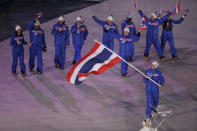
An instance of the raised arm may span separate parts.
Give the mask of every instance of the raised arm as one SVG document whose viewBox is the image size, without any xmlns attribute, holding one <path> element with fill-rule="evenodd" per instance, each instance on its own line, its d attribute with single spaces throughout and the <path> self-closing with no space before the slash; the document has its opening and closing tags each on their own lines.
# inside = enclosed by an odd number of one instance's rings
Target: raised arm
<svg viewBox="0 0 197 131">
<path fill-rule="evenodd" d="M 147 15 L 143 15 L 145 14 L 141 11 L 143 10 L 138 9 L 138 12 L 140 16 L 145 18 L 147 20 L 149 19 L 145 16 Z"/>
<path fill-rule="evenodd" d="M 158 18 L 159 25 L 163 24 L 164 21 L 168 19 L 168 17 L 172 14 L 169 12 L 168 14 L 164 16 L 159 19 Z"/>
<path fill-rule="evenodd" d="M 35 20 L 32 20 L 28 25 L 28 29 L 30 33 L 34 28 Z"/>
<path fill-rule="evenodd" d="M 102 21 L 95 16 L 92 17 L 94 21 L 98 24 L 102 26 L 104 26 L 105 22 L 103 21 Z"/>
<path fill-rule="evenodd" d="M 182 17 L 178 20 L 172 20 L 172 23 L 175 24 L 180 24 L 184 21 L 184 17 Z"/>
<path fill-rule="evenodd" d="M 126 28 L 126 23 L 124 22 L 121 23 L 122 35 L 124 31 L 125 26 Z"/>
</svg>

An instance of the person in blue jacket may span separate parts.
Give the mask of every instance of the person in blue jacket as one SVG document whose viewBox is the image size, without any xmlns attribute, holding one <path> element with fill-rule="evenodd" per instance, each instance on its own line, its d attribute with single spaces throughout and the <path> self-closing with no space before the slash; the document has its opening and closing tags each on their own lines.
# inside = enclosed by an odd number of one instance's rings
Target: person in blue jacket
<svg viewBox="0 0 197 131">
<path fill-rule="evenodd" d="M 107 19 L 107 21 L 102 21 L 97 18 L 94 14 L 91 14 L 92 17 L 94 21 L 98 24 L 102 26 L 103 30 L 103 44 L 107 47 L 113 51 L 114 49 L 114 40 L 117 34 L 118 36 L 119 34 L 118 28 L 117 25 L 113 22 L 113 18 L 112 16 L 108 16 Z"/>
<path fill-rule="evenodd" d="M 165 58 L 161 49 L 160 40 L 159 42 L 158 35 L 158 30 L 160 25 L 164 23 L 164 22 L 171 14 L 170 12 L 166 15 L 165 16 L 160 18 L 160 19 L 157 18 L 155 13 L 151 13 L 150 15 L 150 19 L 149 17 L 148 19 L 138 7 L 138 11 L 141 17 L 144 17 L 147 23 L 146 24 L 147 28 L 146 41 L 146 47 L 144 53 L 144 59 L 147 63 L 148 61 L 149 51 L 151 47 L 152 43 L 156 49 L 158 55 L 161 61 L 166 61 L 166 58 Z"/>
<path fill-rule="evenodd" d="M 13 76 L 17 76 L 17 74 L 16 72 L 18 57 L 20 61 L 21 72 L 23 77 L 27 76 L 26 75 L 26 69 L 24 61 L 24 49 L 23 45 L 27 45 L 27 43 L 24 39 L 24 38 L 21 27 L 18 24 L 15 28 L 15 30 L 12 35 L 11 39 L 10 44 L 12 47 L 12 53 L 13 59 L 12 68 L 12 72 Z"/>
<path fill-rule="evenodd" d="M 81 59 L 81 50 L 84 44 L 85 40 L 86 40 L 88 35 L 88 31 L 87 28 L 82 20 L 82 19 L 80 16 L 76 18 L 76 23 L 72 26 L 71 30 L 72 36 L 72 41 L 74 46 L 75 52 L 74 58 L 72 63 L 73 65 L 77 63 L 76 62 L 80 61 Z"/>
<path fill-rule="evenodd" d="M 130 57 L 130 53 L 132 53 L 134 52 L 131 52 L 130 47 L 132 46 L 134 49 L 134 42 L 138 41 L 140 38 L 140 33 L 136 34 L 138 35 L 132 36 L 130 35 L 130 31 L 129 27 L 125 27 L 123 31 L 123 34 L 121 35 L 119 35 L 116 37 L 119 41 L 119 54 L 125 61 L 129 62 Z M 121 73 L 122 77 L 126 77 L 127 76 L 128 64 L 123 61 L 121 61 Z"/>
<path fill-rule="evenodd" d="M 178 20 L 173 20 L 171 17 L 171 16 L 165 21 L 164 21 L 163 25 L 163 29 L 161 37 L 161 47 L 162 51 L 164 51 L 165 45 L 168 40 L 169 46 L 170 44 L 170 49 L 172 56 L 172 57 L 174 61 L 178 60 L 178 58 L 176 50 L 174 45 L 173 30 L 173 24 L 180 24 L 184 21 L 184 17 L 188 15 L 186 14 Z"/>
<path fill-rule="evenodd" d="M 145 75 L 147 76 L 143 78 L 146 84 L 146 97 L 147 101 L 146 112 L 146 118 L 149 119 L 150 119 L 152 115 L 152 111 L 155 111 L 153 112 L 157 113 L 157 108 L 159 101 L 159 88 L 164 84 L 165 80 L 162 74 L 159 70 L 158 67 L 159 65 L 157 61 L 153 61 L 152 64 L 152 68 L 147 70 L 146 69 Z M 152 79 L 153 80 L 159 84 L 157 85 L 150 80 L 149 81 L 148 77 Z"/>
<path fill-rule="evenodd" d="M 125 27 L 128 27 L 130 32 L 129 34 L 130 34 L 132 38 L 136 36 L 137 34 L 136 35 L 136 30 L 134 22 L 132 20 L 132 16 L 131 15 L 127 15 L 125 20 L 123 20 L 122 24 L 121 22 L 122 32 L 123 35 Z M 130 51 L 131 49 L 130 54 L 129 61 L 132 62 L 133 62 L 134 50 L 134 45 L 132 44 L 130 44 Z"/>
<path fill-rule="evenodd" d="M 40 22 L 38 20 L 39 17 L 36 18 L 29 23 L 28 28 L 30 36 L 30 42 L 31 44 L 29 50 L 30 52 L 29 67 L 30 72 L 33 72 L 35 59 L 36 55 L 37 57 L 37 72 L 38 74 L 42 74 L 43 72 L 43 66 L 42 51 L 46 52 L 47 51 L 47 47 L 45 41 L 45 37 L 44 32 L 40 27 Z"/>
<path fill-rule="evenodd" d="M 63 16 L 60 16 L 58 19 L 58 23 L 53 26 L 52 33 L 55 37 L 54 44 L 55 42 L 55 56 L 54 60 L 55 66 L 56 68 L 60 67 L 60 69 L 64 70 L 65 60 L 66 48 L 70 47 L 69 46 L 70 40 L 69 29 L 67 25 L 65 23 Z"/>
</svg>

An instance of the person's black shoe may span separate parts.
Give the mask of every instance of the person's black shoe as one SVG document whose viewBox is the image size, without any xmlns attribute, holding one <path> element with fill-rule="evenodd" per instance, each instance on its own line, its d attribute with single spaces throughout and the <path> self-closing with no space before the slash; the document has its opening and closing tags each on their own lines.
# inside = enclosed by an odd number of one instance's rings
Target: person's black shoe
<svg viewBox="0 0 197 131">
<path fill-rule="evenodd" d="M 17 75 L 17 73 L 15 72 L 11 74 L 16 77 Z"/>
<path fill-rule="evenodd" d="M 37 74 L 42 75 L 42 73 L 38 68 L 37 70 Z"/>
<path fill-rule="evenodd" d="M 29 72 L 33 72 L 33 68 L 29 70 Z"/>
<path fill-rule="evenodd" d="M 129 59 L 129 62 L 133 62 L 133 58 L 131 56 Z"/>
<path fill-rule="evenodd" d="M 38 71 L 37 70 L 37 74 L 42 75 L 42 72 Z"/>
<path fill-rule="evenodd" d="M 163 62 L 167 61 L 165 60 L 167 59 L 163 56 L 160 56 L 160 60 Z"/>
<path fill-rule="evenodd" d="M 72 63 L 74 66 L 76 63 L 76 61 L 74 59 Z"/>
<path fill-rule="evenodd" d="M 151 108 L 152 111 L 157 114 L 158 113 L 156 109 L 155 108 Z"/>
<path fill-rule="evenodd" d="M 22 77 L 26 77 L 26 73 L 23 73 L 25 72 L 21 70 Z"/>
<path fill-rule="evenodd" d="M 55 67 L 58 68 L 59 66 L 59 64 L 55 64 Z"/>
<path fill-rule="evenodd" d="M 125 74 L 121 74 L 122 77 L 127 77 L 127 73 Z"/>
<path fill-rule="evenodd" d="M 64 67 L 60 67 L 60 70 L 64 70 Z"/>
<path fill-rule="evenodd" d="M 27 75 L 24 73 L 22 73 L 22 77 L 26 77 Z"/>
</svg>

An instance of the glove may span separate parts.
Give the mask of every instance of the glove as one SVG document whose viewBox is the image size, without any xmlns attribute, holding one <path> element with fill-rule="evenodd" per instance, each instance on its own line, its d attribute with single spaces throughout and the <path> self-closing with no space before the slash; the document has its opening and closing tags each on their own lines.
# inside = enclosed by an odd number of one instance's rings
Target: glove
<svg viewBox="0 0 197 131">
<path fill-rule="evenodd" d="M 138 31 L 137 36 L 140 36 L 140 32 L 139 33 Z"/>
<path fill-rule="evenodd" d="M 183 17 L 187 17 L 188 15 L 189 14 L 184 14 Z"/>
<path fill-rule="evenodd" d="M 17 46 L 21 45 L 21 42 L 17 42 Z"/>
<path fill-rule="evenodd" d="M 167 13 L 173 14 L 172 13 L 170 10 L 167 10 Z"/>
<path fill-rule="evenodd" d="M 46 52 L 47 50 L 47 48 L 43 48 L 45 47 L 42 48 L 43 52 Z"/>
<path fill-rule="evenodd" d="M 104 32 L 108 33 L 108 30 L 106 29 L 104 29 Z"/>
</svg>

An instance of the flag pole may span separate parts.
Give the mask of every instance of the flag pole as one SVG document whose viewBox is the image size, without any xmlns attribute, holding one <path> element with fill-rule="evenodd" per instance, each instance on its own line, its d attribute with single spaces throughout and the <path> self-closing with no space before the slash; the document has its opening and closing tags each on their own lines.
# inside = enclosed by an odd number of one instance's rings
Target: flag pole
<svg viewBox="0 0 197 131">
<path fill-rule="evenodd" d="M 100 44 L 106 48 L 106 49 L 112 53 L 117 55 L 117 57 L 118 57 L 123 61 L 133 68 L 142 75 L 150 80 L 154 83 L 159 86 L 159 84 L 152 79 L 146 75 L 141 71 L 131 64 L 125 60 L 120 56 L 116 53 L 101 43 L 98 41 L 96 40 L 94 41 Z"/>
</svg>

